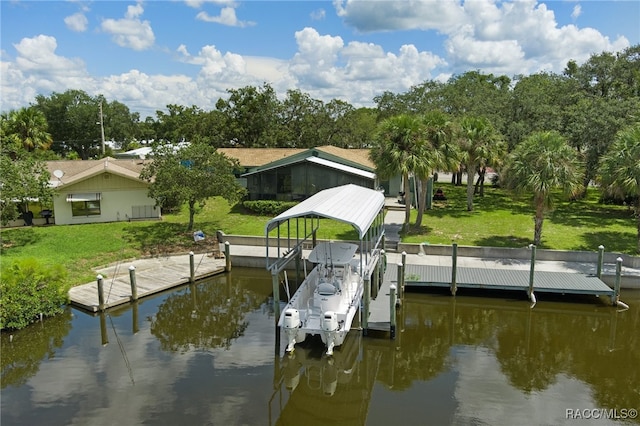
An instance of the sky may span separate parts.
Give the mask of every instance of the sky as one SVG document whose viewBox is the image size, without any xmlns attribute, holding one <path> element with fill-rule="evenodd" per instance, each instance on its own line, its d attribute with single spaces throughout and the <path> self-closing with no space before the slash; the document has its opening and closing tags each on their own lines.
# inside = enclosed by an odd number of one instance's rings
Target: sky
<svg viewBox="0 0 640 426">
<path fill-rule="evenodd" d="M 428 80 L 445 82 L 451 77 L 471 70 L 511 77 L 543 72 L 561 73 L 570 59 L 580 64 L 594 54 L 619 51 L 640 43 L 640 0 L 563 0 L 547 1 L 525 0 L 425 0 L 243 1 L 221 0 L 85 1 L 36 1 L 0 0 L 0 112 L 32 105 L 37 95 L 47 96 L 75 88 L 92 96 L 103 95 L 109 102 L 118 101 L 128 106 L 131 112 L 139 112 L 142 120 L 171 104 L 213 110 L 218 99 L 228 97 L 228 90 L 270 84 L 280 99 L 290 90 L 299 90 L 325 102 L 338 98 L 356 107 L 375 107 L 374 98 L 386 91 L 401 93 Z"/>
</svg>

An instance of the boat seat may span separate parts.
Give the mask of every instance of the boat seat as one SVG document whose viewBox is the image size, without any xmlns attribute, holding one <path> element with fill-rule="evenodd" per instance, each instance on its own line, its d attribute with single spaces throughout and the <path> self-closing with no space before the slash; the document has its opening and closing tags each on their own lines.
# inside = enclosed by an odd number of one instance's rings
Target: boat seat
<svg viewBox="0 0 640 426">
<path fill-rule="evenodd" d="M 326 282 L 324 282 L 319 284 L 317 290 L 320 295 L 325 296 L 332 295 L 336 293 L 336 288 L 333 284 Z"/>
</svg>

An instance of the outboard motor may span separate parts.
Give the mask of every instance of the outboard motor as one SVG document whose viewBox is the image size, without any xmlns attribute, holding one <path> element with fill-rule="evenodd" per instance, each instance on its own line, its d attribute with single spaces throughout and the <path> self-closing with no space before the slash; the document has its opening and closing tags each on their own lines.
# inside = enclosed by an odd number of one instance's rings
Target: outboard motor
<svg viewBox="0 0 640 426">
<path fill-rule="evenodd" d="M 301 325 L 300 318 L 300 314 L 298 310 L 293 308 L 290 308 L 285 311 L 283 325 L 285 329 L 292 329 L 299 328 Z"/>
<path fill-rule="evenodd" d="M 337 314 L 332 311 L 327 311 L 323 314 L 322 323 L 322 330 L 327 332 L 334 331 L 338 330 L 338 325 Z"/>
</svg>

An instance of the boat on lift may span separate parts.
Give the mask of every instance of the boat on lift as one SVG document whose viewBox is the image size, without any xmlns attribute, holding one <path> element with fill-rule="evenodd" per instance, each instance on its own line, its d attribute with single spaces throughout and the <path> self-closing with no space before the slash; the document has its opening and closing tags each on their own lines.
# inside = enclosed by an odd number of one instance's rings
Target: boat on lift
<svg viewBox="0 0 640 426">
<path fill-rule="evenodd" d="M 315 265 L 285 306 L 279 319 L 278 325 L 283 328 L 287 337 L 286 353 L 295 350 L 295 344 L 302 342 L 309 336 L 320 335 L 322 341 L 326 346 L 326 355 L 333 355 L 334 347 L 342 345 L 349 331 L 360 304 L 364 289 L 364 285 L 361 270 L 361 258 L 355 255 L 359 247 L 355 244 L 344 242 L 321 242 L 309 253 L 308 260 Z"/>
</svg>

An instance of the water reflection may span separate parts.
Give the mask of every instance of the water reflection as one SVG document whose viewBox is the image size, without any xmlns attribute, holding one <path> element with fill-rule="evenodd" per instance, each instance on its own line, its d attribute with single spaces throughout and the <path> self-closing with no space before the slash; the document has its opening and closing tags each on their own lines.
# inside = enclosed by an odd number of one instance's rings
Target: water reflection
<svg viewBox="0 0 640 426">
<path fill-rule="evenodd" d="M 233 273 L 181 288 L 95 317 L 73 309 L 10 336 L 2 332 L 2 392 L 0 416 L 3 426 L 31 424 L 66 425 L 105 424 L 291 425 L 332 423 L 361 425 L 416 424 L 566 424 L 566 408 L 587 409 L 595 408 L 640 409 L 640 348 L 638 332 L 640 321 L 640 292 L 625 292 L 624 299 L 632 308 L 623 313 L 587 298 L 586 302 L 540 301 L 532 311 L 525 300 L 409 293 L 400 312 L 396 341 L 383 337 L 365 337 L 353 331 L 331 359 L 322 355 L 322 346 L 308 341 L 288 357 L 278 346 L 271 301 L 271 278 L 265 271 L 236 268 Z M 608 424 L 601 419 L 593 424 Z"/>
<path fill-rule="evenodd" d="M 330 357 L 324 354 L 324 346 L 319 338 L 309 338 L 292 353 L 283 355 L 281 359 L 281 369 L 276 371 L 277 398 L 280 414 L 275 424 L 280 425 L 291 425 L 338 424 L 343 425 L 362 424 L 367 412 L 374 376 L 367 374 L 366 367 L 363 357 L 363 345 L 360 333 L 350 333 L 343 344 L 334 351 L 334 355 Z"/>
</svg>

